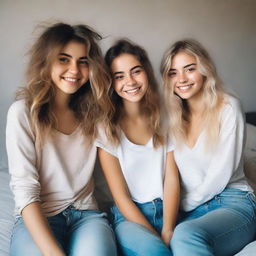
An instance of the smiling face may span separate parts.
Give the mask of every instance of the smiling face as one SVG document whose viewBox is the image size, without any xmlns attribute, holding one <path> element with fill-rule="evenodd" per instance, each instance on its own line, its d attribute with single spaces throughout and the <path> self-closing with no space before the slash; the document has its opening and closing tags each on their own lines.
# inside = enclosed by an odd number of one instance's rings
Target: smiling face
<svg viewBox="0 0 256 256">
<path fill-rule="evenodd" d="M 69 95 L 74 93 L 89 80 L 89 69 L 87 55 L 87 49 L 85 45 L 81 43 L 74 41 L 70 41 L 60 52 L 56 58 L 51 68 L 51 78 L 53 82 L 57 89 L 57 94 Z"/>
<path fill-rule="evenodd" d="M 122 54 L 114 59 L 111 65 L 111 69 L 113 76 L 114 84 L 114 88 L 116 92 L 124 101 L 133 102 L 139 102 L 144 96 L 147 90 L 148 86 L 148 81 L 146 73 L 140 62 L 138 60 L 134 55 L 128 54 L 124 53 L 126 54 Z"/>
<path fill-rule="evenodd" d="M 184 51 L 179 51 L 173 58 L 171 67 L 168 73 L 170 80 L 170 86 L 178 96 L 189 101 L 197 98 L 201 96 L 203 91 L 204 79 L 203 75 L 199 71 L 198 64 L 196 58 L 192 55 Z"/>
</svg>

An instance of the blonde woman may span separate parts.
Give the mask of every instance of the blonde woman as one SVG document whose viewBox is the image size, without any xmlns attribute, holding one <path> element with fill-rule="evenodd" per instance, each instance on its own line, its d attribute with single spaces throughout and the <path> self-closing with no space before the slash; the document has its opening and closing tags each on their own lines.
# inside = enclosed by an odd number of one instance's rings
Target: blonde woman
<svg viewBox="0 0 256 256">
<path fill-rule="evenodd" d="M 59 23 L 46 28 L 31 48 L 27 72 L 28 85 L 21 89 L 18 94 L 19 100 L 12 104 L 8 112 L 6 138 L 11 180 L 10 186 L 14 194 L 16 206 L 15 210 L 16 218 L 11 241 L 11 255 L 73 255 L 77 256 L 86 255 L 116 255 L 116 250 L 113 233 L 108 224 L 105 213 L 99 212 L 93 194 L 93 183 L 92 176 L 96 155 L 96 147 L 93 142 L 96 135 L 96 123 L 104 118 L 103 106 L 109 106 L 108 100 L 103 97 L 107 92 L 110 83 L 110 79 L 104 69 L 103 60 L 97 42 L 102 37 L 85 25 L 71 25 Z"/>
<path fill-rule="evenodd" d="M 112 208 L 113 222 L 118 244 L 122 255 L 158 256 L 170 255 L 169 245 L 175 225 L 179 202 L 179 185 L 178 172 L 173 157 L 173 145 L 167 142 L 161 129 L 160 112 L 160 102 L 157 85 L 150 62 L 144 49 L 128 40 L 119 40 L 107 52 L 105 59 L 113 78 L 111 97 L 114 112 L 109 117 L 109 123 L 105 128 L 107 136 L 103 133 L 98 142 L 100 162 L 114 199 L 116 205 Z"/>
<path fill-rule="evenodd" d="M 245 178 L 243 168 L 243 154 L 245 138 L 244 133 L 245 128 L 243 114 L 238 99 L 225 92 L 217 75 L 214 64 L 205 49 L 197 42 L 193 40 L 183 40 L 175 43 L 166 53 L 162 61 L 161 69 L 164 81 L 166 100 L 169 112 L 170 124 L 170 133 L 174 141 L 175 146 L 174 157 L 180 172 L 182 190 L 180 223 L 175 229 L 171 245 L 174 255 L 181 256 L 188 255 L 192 256 L 219 255 L 233 255 L 254 238 L 256 233 L 256 200 L 251 188 Z"/>
</svg>

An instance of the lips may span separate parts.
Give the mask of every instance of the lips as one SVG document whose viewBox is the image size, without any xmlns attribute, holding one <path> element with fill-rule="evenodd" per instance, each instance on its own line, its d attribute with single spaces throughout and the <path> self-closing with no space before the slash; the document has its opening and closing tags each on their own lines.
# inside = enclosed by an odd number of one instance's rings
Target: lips
<svg viewBox="0 0 256 256">
<path fill-rule="evenodd" d="M 64 80 L 69 82 L 73 82 L 73 83 L 78 81 L 81 79 L 69 77 L 62 77 L 63 80 L 64 78 Z"/>
<path fill-rule="evenodd" d="M 186 91 L 190 89 L 194 84 L 191 84 L 187 85 L 177 86 L 177 88 L 181 91 Z"/>
<path fill-rule="evenodd" d="M 137 88 L 128 89 L 130 90 L 126 90 L 124 91 L 128 94 L 135 94 L 139 91 L 141 87 L 135 87 Z"/>
</svg>

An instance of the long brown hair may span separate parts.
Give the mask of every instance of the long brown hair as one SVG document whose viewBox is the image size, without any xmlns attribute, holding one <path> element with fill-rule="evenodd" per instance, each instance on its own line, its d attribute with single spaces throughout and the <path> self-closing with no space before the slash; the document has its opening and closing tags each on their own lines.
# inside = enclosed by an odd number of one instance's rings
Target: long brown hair
<svg viewBox="0 0 256 256">
<path fill-rule="evenodd" d="M 55 24 L 46 28 L 33 45 L 29 52 L 30 59 L 27 68 L 26 76 L 27 80 L 27 86 L 20 89 L 17 93 L 17 99 L 24 98 L 29 109 L 32 126 L 36 133 L 39 143 L 42 144 L 45 137 L 56 124 L 57 121 L 52 110 L 52 105 L 55 94 L 55 89 L 51 77 L 51 67 L 53 62 L 63 47 L 72 40 L 86 45 L 89 67 L 89 79 L 86 86 L 82 86 L 79 90 L 70 97 L 69 107 L 73 111 L 76 118 L 80 121 L 84 135 L 91 141 L 95 138 L 97 131 L 96 124 L 99 120 L 105 122 L 106 118 L 107 109 L 111 104 L 106 96 L 111 85 L 111 80 L 106 70 L 101 51 L 97 43 L 102 38 L 99 34 L 89 27 L 85 25 L 76 25 L 72 26 L 68 24 L 60 23 Z"/>
<path fill-rule="evenodd" d="M 158 85 L 155 78 L 152 66 L 147 55 L 146 51 L 141 47 L 133 43 L 126 39 L 122 39 L 117 41 L 106 53 L 105 58 L 106 63 L 110 70 L 113 60 L 122 54 L 126 53 L 135 56 L 141 64 L 147 76 L 149 86 L 144 97 L 142 98 L 141 105 L 141 112 L 147 117 L 149 126 L 152 131 L 153 135 L 153 140 L 154 146 L 158 146 L 164 144 L 164 137 L 162 134 L 161 124 L 160 97 L 158 89 Z M 116 93 L 112 86 L 110 93 L 110 97 L 114 108 L 112 115 L 109 120 L 109 124 L 107 125 L 106 129 L 108 136 L 112 142 L 116 143 L 120 143 L 120 122 L 121 114 L 123 111 L 123 105 L 121 97 Z"/>
</svg>

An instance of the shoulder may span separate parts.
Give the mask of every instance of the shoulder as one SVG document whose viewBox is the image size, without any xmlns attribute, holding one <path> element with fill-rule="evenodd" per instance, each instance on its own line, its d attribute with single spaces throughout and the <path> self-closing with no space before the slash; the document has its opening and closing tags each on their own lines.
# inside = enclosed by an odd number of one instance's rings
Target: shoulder
<svg viewBox="0 0 256 256">
<path fill-rule="evenodd" d="M 226 94 L 224 96 L 224 103 L 222 108 L 222 112 L 228 114 L 226 113 L 232 114 L 230 113 L 237 114 L 242 114 L 243 112 L 240 100 L 237 98 L 233 96 Z"/>
<path fill-rule="evenodd" d="M 24 115 L 28 116 L 29 114 L 29 110 L 26 104 L 25 100 L 20 100 L 13 102 L 9 109 L 8 112 L 8 117 L 24 117 Z"/>
<path fill-rule="evenodd" d="M 118 146 L 111 142 L 106 133 L 106 130 L 103 124 L 98 124 L 97 129 L 97 137 L 95 141 L 95 145 L 99 148 L 100 148 L 106 151 L 112 155 L 115 155 L 113 156 L 117 157 Z"/>
<path fill-rule="evenodd" d="M 245 121 L 244 120 L 244 115 L 241 103 L 239 99 L 233 96 L 225 94 L 224 98 L 224 102 L 222 107 L 220 115 L 220 119 L 222 124 L 225 124 L 225 127 L 230 126 L 230 128 L 238 125 L 239 124 L 243 125 Z"/>
<path fill-rule="evenodd" d="M 29 110 L 29 109 L 25 101 L 26 100 L 17 100 L 19 101 L 15 101 L 10 107 L 7 114 L 7 127 L 11 126 L 10 125 L 17 128 L 18 127 L 22 127 L 26 129 L 30 129 L 31 125 Z"/>
</svg>

